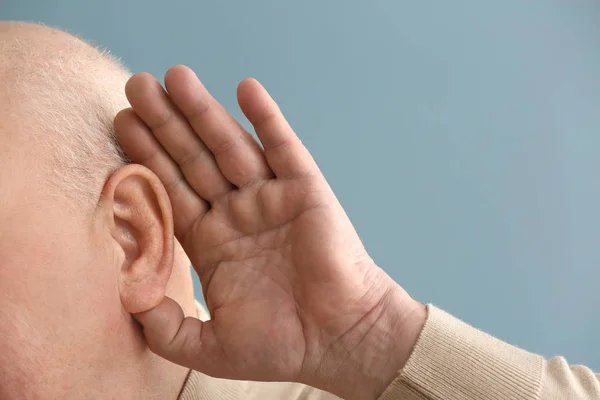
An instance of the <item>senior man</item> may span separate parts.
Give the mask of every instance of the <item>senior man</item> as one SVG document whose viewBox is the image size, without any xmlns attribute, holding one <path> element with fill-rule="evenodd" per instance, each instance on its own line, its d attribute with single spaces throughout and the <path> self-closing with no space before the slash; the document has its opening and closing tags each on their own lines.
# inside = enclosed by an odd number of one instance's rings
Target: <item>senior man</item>
<svg viewBox="0 0 600 400">
<path fill-rule="evenodd" d="M 240 105 L 262 141 L 262 147 L 209 95 L 189 68 L 175 66 L 165 77 L 168 94 L 149 74 L 136 75 L 125 85 L 129 103 L 122 92 L 129 75 L 113 58 L 63 32 L 31 24 L 0 23 L 0 185 L 0 395 L 0 399 L 143 399 L 330 398 L 367 399 L 535 399 L 600 398 L 600 385 L 589 368 L 568 366 L 561 357 L 548 361 L 499 341 L 438 310 L 415 301 L 374 264 L 312 158 L 285 121 L 274 102 L 255 80 L 243 81 L 238 92 Z M 190 258 L 202 281 L 211 319 L 194 301 L 189 265 Z M 115 120 L 120 142 L 134 164 L 127 164 L 112 131 L 112 117 L 125 107 Z"/>
</svg>

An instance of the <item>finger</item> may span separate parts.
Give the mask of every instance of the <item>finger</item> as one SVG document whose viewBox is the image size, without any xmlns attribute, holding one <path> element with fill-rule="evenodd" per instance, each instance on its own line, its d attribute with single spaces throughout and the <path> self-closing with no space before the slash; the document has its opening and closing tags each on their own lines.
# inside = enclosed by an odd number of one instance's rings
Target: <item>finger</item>
<svg viewBox="0 0 600 400">
<path fill-rule="evenodd" d="M 273 174 L 265 159 L 263 151 L 258 143 L 209 93 L 192 70 L 184 66 L 175 66 L 168 71 L 165 76 L 165 85 L 171 99 L 186 117 L 197 134 L 213 153 L 222 172 L 234 185 L 241 187 L 255 181 L 272 178 Z"/>
<path fill-rule="evenodd" d="M 212 154 L 195 133 L 185 118 L 177 109 L 170 100 L 167 94 L 158 81 L 148 73 L 139 73 L 130 78 L 126 85 L 126 95 L 134 110 L 150 129 L 158 141 L 177 164 L 191 187 L 203 198 L 211 203 L 234 188 L 232 184 L 223 176 Z"/>
<path fill-rule="evenodd" d="M 172 299 L 165 297 L 163 301 L 156 307 L 148 311 L 134 315 L 135 319 L 142 325 L 147 344 L 154 353 L 172 362 L 204 373 L 213 376 L 224 377 L 230 374 L 225 367 L 224 356 L 219 347 L 213 327 L 213 321 L 202 322 L 198 319 L 185 316 L 181 307 Z"/>
<path fill-rule="evenodd" d="M 282 114 L 278 106 L 259 82 L 253 79 L 246 79 L 239 84 L 238 91 L 238 102 L 243 112 L 254 127 L 257 134 L 262 143 L 268 163 L 277 177 L 282 178 L 300 178 L 320 173 L 318 168 L 312 156 L 294 132 Z"/>
<path fill-rule="evenodd" d="M 187 183 L 178 167 L 156 140 L 148 128 L 132 109 L 125 109 L 118 113 L 114 120 L 114 124 L 118 140 L 128 157 L 135 163 L 141 164 L 148 168 L 156 174 L 165 187 L 169 196 L 173 210 L 175 234 L 178 238 L 185 237 L 185 233 L 189 231 L 194 221 L 208 211 L 209 206 Z"/>
</svg>

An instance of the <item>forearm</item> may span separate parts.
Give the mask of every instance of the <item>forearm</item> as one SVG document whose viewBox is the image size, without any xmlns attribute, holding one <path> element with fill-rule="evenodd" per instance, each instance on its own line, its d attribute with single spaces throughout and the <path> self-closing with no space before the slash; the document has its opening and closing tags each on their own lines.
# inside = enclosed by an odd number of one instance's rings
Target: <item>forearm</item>
<svg viewBox="0 0 600 400">
<path fill-rule="evenodd" d="M 599 377 L 586 367 L 568 365 L 564 359 L 560 357 L 547 361 L 541 357 L 505 343 L 464 323 L 433 306 L 429 306 L 428 317 L 416 344 L 411 350 L 410 357 L 401 368 L 391 371 L 395 378 L 381 396 L 379 400 L 430 400 L 498 400 L 513 399 L 536 400 L 581 399 L 600 399 L 600 386 Z M 356 389 L 365 381 L 356 375 L 352 380 Z M 386 378 L 390 375 L 382 372 Z"/>
<path fill-rule="evenodd" d="M 526 352 L 475 329 L 433 306 L 429 306 L 427 322 L 409 360 L 396 379 L 381 398 L 387 400 L 403 398 L 409 399 L 488 400 L 523 399 L 538 399 L 543 371 L 543 361 L 542 357 Z M 412 396 L 406 395 L 410 390 L 415 392 Z"/>
</svg>

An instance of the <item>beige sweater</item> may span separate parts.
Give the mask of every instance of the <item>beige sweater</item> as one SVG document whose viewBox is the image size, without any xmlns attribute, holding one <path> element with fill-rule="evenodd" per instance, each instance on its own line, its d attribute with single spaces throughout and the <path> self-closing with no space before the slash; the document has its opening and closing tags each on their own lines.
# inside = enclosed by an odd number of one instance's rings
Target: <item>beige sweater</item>
<svg viewBox="0 0 600 400">
<path fill-rule="evenodd" d="M 600 375 L 596 375 L 584 366 L 569 366 L 563 358 L 559 357 L 549 360 L 507 344 L 468 325 L 430 304 L 427 321 L 411 357 L 396 379 L 381 396 L 380 400 L 505 400 L 517 399 L 554 400 L 600 399 Z M 214 379 L 195 371 L 191 372 L 180 396 L 180 400 L 217 399 L 222 400 L 249 399 L 334 400 L 335 396 L 303 385 L 290 383 L 265 383 Z M 201 319 L 207 319 L 207 313 L 203 309 L 199 311 Z"/>
</svg>

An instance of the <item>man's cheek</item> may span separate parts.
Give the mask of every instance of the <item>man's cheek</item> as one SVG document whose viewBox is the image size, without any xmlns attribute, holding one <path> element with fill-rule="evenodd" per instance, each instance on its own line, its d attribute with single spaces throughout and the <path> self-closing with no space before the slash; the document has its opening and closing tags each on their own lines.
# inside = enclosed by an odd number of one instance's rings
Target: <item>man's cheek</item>
<svg viewBox="0 0 600 400">
<path fill-rule="evenodd" d="M 45 375 L 52 363 L 47 350 L 48 346 L 47 340 L 49 331 L 43 328 L 43 320 L 39 319 L 26 307 L 22 309 L 20 304 L 7 303 L 5 298 L 0 298 L 0 343 L 0 373 L 4 381 L 11 381 L 19 384 L 21 380 L 25 386 L 44 381 L 49 377 Z M 0 387 L 0 398 L 14 398 L 10 396 L 4 396 Z"/>
</svg>

